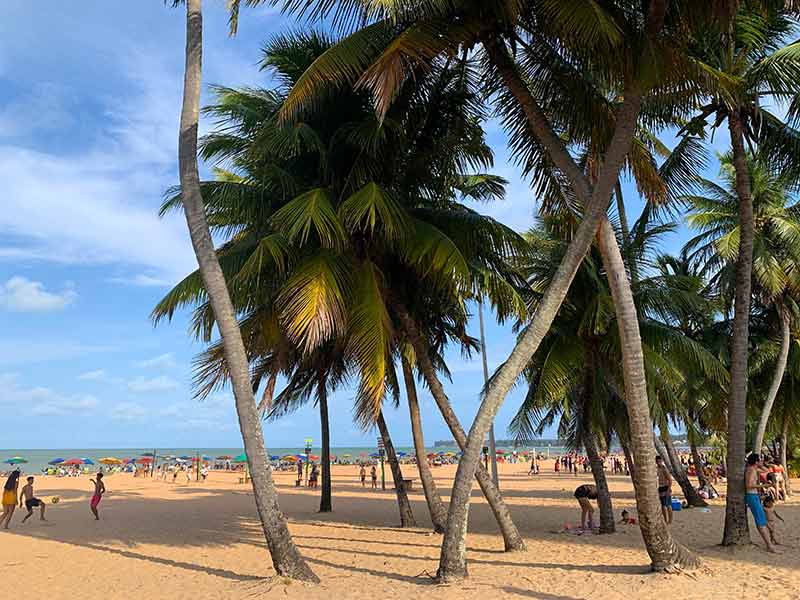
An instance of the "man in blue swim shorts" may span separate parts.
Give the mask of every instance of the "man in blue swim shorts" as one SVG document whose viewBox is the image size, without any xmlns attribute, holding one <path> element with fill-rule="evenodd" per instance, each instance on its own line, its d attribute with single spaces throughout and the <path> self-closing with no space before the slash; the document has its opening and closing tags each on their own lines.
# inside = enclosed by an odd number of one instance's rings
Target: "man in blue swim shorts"
<svg viewBox="0 0 800 600">
<path fill-rule="evenodd" d="M 759 481 L 759 472 L 762 464 L 760 455 L 756 453 L 751 453 L 747 458 L 747 465 L 745 470 L 746 504 L 753 517 L 758 531 L 765 543 L 766 550 L 771 553 L 779 553 L 771 543 L 767 527 L 767 519 L 761 501 L 759 494 L 762 485 Z"/>
</svg>

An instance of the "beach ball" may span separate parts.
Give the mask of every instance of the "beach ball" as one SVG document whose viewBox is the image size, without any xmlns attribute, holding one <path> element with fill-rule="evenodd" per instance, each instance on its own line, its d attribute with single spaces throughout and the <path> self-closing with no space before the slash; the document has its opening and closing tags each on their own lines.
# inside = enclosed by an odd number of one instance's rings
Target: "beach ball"
<svg viewBox="0 0 800 600">
<path fill-rule="evenodd" d="M 60 501 L 60 497 L 56 496 L 53 496 L 51 500 L 52 504 L 58 504 Z"/>
</svg>

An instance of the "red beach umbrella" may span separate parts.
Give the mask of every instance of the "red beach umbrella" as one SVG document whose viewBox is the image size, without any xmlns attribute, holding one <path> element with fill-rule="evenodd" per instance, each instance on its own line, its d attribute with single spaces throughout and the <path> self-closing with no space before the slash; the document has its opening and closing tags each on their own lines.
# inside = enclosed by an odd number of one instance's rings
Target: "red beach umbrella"
<svg viewBox="0 0 800 600">
<path fill-rule="evenodd" d="M 77 465 L 83 465 L 84 461 L 78 458 L 73 458 L 63 462 L 62 465 L 74 466 Z"/>
</svg>

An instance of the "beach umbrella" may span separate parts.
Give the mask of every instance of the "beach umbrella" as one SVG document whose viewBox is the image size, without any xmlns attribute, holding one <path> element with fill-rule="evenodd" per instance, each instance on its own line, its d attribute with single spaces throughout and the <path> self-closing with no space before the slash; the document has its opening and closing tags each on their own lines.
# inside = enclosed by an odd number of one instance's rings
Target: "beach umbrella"
<svg viewBox="0 0 800 600">
<path fill-rule="evenodd" d="M 83 458 L 82 461 L 83 459 L 84 464 L 89 465 L 94 465 L 94 462 L 89 458 Z"/>
<path fill-rule="evenodd" d="M 270 455 L 270 460 L 275 461 L 280 460 L 280 457 L 276 455 Z"/>
<path fill-rule="evenodd" d="M 61 463 L 64 465 L 72 466 L 85 464 L 84 463 L 84 461 L 78 458 L 73 458 Z"/>
<path fill-rule="evenodd" d="M 498 449 L 496 452 L 497 455 L 502 455 L 506 454 L 506 451 L 501 449 Z"/>
<path fill-rule="evenodd" d="M 27 463 L 28 461 L 25 459 L 19 456 L 15 456 L 15 457 L 10 458 L 5 461 L 6 464 L 14 465 Z"/>
<path fill-rule="evenodd" d="M 307 457 L 311 460 L 314 461 L 319 460 L 319 456 L 311 454 Z"/>
<path fill-rule="evenodd" d="M 149 463 L 153 462 L 153 458 L 148 456 L 142 456 L 134 460 L 137 462 L 142 463 Z"/>
<path fill-rule="evenodd" d="M 63 458 L 56 458 L 48 462 L 49 465 L 55 465 L 63 463 L 66 460 Z"/>
<path fill-rule="evenodd" d="M 216 457 L 216 460 L 231 460 L 233 457 L 229 455 L 222 455 Z"/>
<path fill-rule="evenodd" d="M 402 451 L 399 451 L 396 453 L 398 457 L 402 457 L 407 456 L 407 453 Z"/>
<path fill-rule="evenodd" d="M 117 465 L 122 463 L 123 462 L 119 459 L 114 457 L 104 457 L 98 460 L 101 464 L 110 465 Z"/>
<path fill-rule="evenodd" d="M 181 461 L 182 460 L 187 461 L 192 460 L 195 458 L 187 455 L 183 455 L 179 457 Z"/>
<path fill-rule="evenodd" d="M 353 456 L 350 454 L 346 454 L 348 453 L 340 455 L 344 458 L 350 458 Z"/>
<path fill-rule="evenodd" d="M 380 454 L 378 453 L 371 453 L 369 456 L 372 458 L 379 458 L 380 456 Z"/>
<path fill-rule="evenodd" d="M 242 463 L 247 462 L 247 458 L 246 454 L 242 453 L 233 459 L 233 463 L 234 462 Z"/>
<path fill-rule="evenodd" d="M 282 456 L 281 460 L 292 462 L 298 460 L 296 456 L 294 455 L 287 455 L 283 457 Z"/>
<path fill-rule="evenodd" d="M 155 457 L 155 454 L 151 452 L 144 452 L 146 453 L 142 453 L 141 456 L 148 457 Z"/>
</svg>

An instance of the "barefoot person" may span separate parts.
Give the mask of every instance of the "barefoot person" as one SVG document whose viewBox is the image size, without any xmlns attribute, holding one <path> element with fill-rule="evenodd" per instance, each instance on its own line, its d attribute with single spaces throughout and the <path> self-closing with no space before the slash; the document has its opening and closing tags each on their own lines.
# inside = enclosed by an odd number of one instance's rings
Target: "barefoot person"
<svg viewBox="0 0 800 600">
<path fill-rule="evenodd" d="M 673 514 L 672 507 L 672 477 L 661 456 L 656 457 L 658 481 L 658 489 L 659 497 L 662 509 L 662 514 L 665 521 L 668 525 L 672 523 Z"/>
<path fill-rule="evenodd" d="M 97 508 L 106 490 L 103 481 L 103 474 L 98 472 L 96 482 L 93 478 L 89 480 L 95 485 L 93 496 L 90 503 L 90 509 L 96 520 L 99 520 L 99 516 Z"/>
<path fill-rule="evenodd" d="M 775 511 L 775 500 L 769 496 L 763 499 L 763 507 L 767 522 L 767 526 L 772 544 L 776 545 L 780 545 L 776 536 L 776 525 L 777 519 L 784 523 L 784 519 Z"/>
<path fill-rule="evenodd" d="M 39 499 L 35 497 L 33 487 L 34 477 L 30 476 L 27 479 L 27 484 L 22 488 L 20 498 L 20 507 L 23 507 L 23 498 L 24 500 L 24 505 L 28 512 L 21 522 L 24 523 L 33 515 L 33 511 L 35 507 L 40 507 L 40 520 L 45 522 L 45 504 Z"/>
<path fill-rule="evenodd" d="M 577 500 L 581 508 L 581 529 L 593 529 L 593 516 L 594 510 L 589 500 L 597 500 L 598 495 L 596 486 L 591 484 L 584 484 L 575 489 L 574 496 Z M 588 528 L 587 526 L 588 519 Z"/>
<path fill-rule="evenodd" d="M 17 504 L 19 479 L 20 474 L 20 470 L 14 470 L 7 479 L 4 485 L 2 499 L 3 512 L 0 516 L 0 525 L 6 529 L 9 528 L 10 521 Z"/>
<path fill-rule="evenodd" d="M 763 539 L 767 551 L 773 553 L 778 553 L 772 543 L 768 529 L 768 521 L 762 504 L 759 495 L 759 491 L 764 485 L 759 482 L 759 472 L 762 466 L 760 455 L 756 453 L 751 453 L 747 458 L 747 465 L 745 469 L 746 504 L 752 515 L 759 533 Z"/>
</svg>

